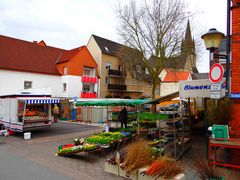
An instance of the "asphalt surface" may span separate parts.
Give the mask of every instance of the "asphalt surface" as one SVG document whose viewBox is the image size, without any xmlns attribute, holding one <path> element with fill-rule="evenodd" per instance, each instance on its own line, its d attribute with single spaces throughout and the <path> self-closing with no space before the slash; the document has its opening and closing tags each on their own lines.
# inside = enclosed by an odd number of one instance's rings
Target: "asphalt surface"
<svg viewBox="0 0 240 180">
<path fill-rule="evenodd" d="M 4 146 L 4 144 L 0 144 L 0 173 L 0 179 L 5 180 L 43 180 L 47 179 L 56 180 L 68 180 L 72 179 L 72 178 L 62 175 L 56 172 L 50 170 L 46 167 L 40 165 L 31 161 L 30 161 L 23 156 L 20 156 L 11 151 L 9 151 L 8 147 Z"/>
<path fill-rule="evenodd" d="M 5 137 L 0 136 L 0 180 L 51 180 L 66 180 L 70 179 L 89 180 L 110 180 L 114 179 L 119 180 L 123 179 L 123 178 L 104 172 L 104 164 L 108 154 L 86 154 L 82 153 L 69 157 L 63 157 L 55 156 L 59 145 L 73 143 L 73 139 L 77 137 L 85 137 L 101 131 L 103 130 L 95 126 L 91 126 L 83 124 L 56 123 L 50 128 L 35 131 L 31 132 L 32 140 L 24 140 L 24 136 L 23 133 L 18 133 L 13 136 Z"/>
</svg>

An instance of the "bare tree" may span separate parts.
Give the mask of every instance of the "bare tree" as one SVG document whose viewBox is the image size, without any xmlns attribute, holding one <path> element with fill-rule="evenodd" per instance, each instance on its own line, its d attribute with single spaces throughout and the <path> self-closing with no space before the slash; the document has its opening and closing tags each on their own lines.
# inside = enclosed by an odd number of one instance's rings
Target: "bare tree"
<svg viewBox="0 0 240 180">
<path fill-rule="evenodd" d="M 159 75 L 164 68 L 170 64 L 174 66 L 181 62 L 181 57 L 178 61 L 173 57 L 178 55 L 180 51 L 181 46 L 181 42 L 186 28 L 186 21 L 189 15 L 185 9 L 184 0 L 146 0 L 141 3 L 131 0 L 129 4 L 123 5 L 119 4 L 117 11 L 117 15 L 119 22 L 118 27 L 119 33 L 126 46 L 137 49 L 140 55 L 139 59 L 144 65 L 147 69 L 151 78 L 152 86 L 152 92 L 151 96 L 153 100 L 155 97 L 155 93 L 156 85 L 159 84 Z M 132 57 L 128 57 L 129 60 Z"/>
</svg>

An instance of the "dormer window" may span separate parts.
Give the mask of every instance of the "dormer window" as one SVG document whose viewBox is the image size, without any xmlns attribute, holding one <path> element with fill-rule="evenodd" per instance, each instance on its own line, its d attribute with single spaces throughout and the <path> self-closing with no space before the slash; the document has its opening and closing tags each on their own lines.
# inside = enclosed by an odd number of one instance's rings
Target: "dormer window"
<svg viewBox="0 0 240 180">
<path fill-rule="evenodd" d="M 110 52 L 108 48 L 108 47 L 105 46 L 104 49 L 108 52 Z"/>
</svg>

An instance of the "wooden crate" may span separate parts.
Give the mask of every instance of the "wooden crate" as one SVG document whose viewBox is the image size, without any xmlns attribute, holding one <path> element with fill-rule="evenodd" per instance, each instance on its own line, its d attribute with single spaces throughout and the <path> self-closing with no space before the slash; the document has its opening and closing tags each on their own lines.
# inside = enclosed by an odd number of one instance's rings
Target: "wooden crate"
<svg viewBox="0 0 240 180">
<path fill-rule="evenodd" d="M 122 177 L 127 178 L 133 180 L 138 180 L 138 171 L 135 173 L 127 174 L 127 172 L 121 168 L 119 168 L 120 170 L 119 171 L 119 175 Z"/>
<path fill-rule="evenodd" d="M 120 170 L 119 165 L 114 165 L 110 164 L 107 162 L 105 162 L 105 166 L 104 171 L 112 174 L 119 175 L 119 168 Z"/>
<path fill-rule="evenodd" d="M 138 180 L 165 180 L 163 178 L 159 178 L 157 179 L 153 177 L 146 175 L 140 174 L 145 171 L 148 167 L 144 167 L 144 168 L 139 169 L 138 174 Z M 183 174 L 180 174 L 174 177 L 173 180 L 185 180 L 185 174 L 181 173 Z"/>
</svg>

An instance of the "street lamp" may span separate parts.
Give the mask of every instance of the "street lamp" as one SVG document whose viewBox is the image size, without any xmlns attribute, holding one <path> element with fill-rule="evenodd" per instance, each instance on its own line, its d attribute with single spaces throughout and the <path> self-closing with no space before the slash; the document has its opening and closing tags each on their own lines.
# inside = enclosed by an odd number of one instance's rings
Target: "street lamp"
<svg viewBox="0 0 240 180">
<path fill-rule="evenodd" d="M 222 33 L 218 31 L 214 28 L 211 28 L 207 33 L 201 36 L 201 37 L 204 41 L 206 49 L 209 50 L 211 51 L 209 52 L 213 52 L 213 51 L 218 49 L 220 47 L 221 41 L 224 37 L 225 35 Z"/>
<path fill-rule="evenodd" d="M 209 30 L 205 35 L 204 33 L 201 37 L 204 41 L 206 49 L 210 51 L 210 67 L 211 65 L 211 61 L 213 61 L 214 53 L 215 50 L 219 49 L 221 42 L 225 35 L 222 33 L 218 31 L 214 28 L 210 29 Z M 206 118 L 205 126 L 206 130 L 206 142 L 207 156 L 208 158 L 208 142 L 210 134 L 209 135 L 208 127 L 209 125 L 208 118 Z M 219 93 L 220 95 L 220 92 Z M 211 96 L 212 98 L 212 95 Z M 204 106 L 205 108 L 205 105 Z"/>
</svg>

